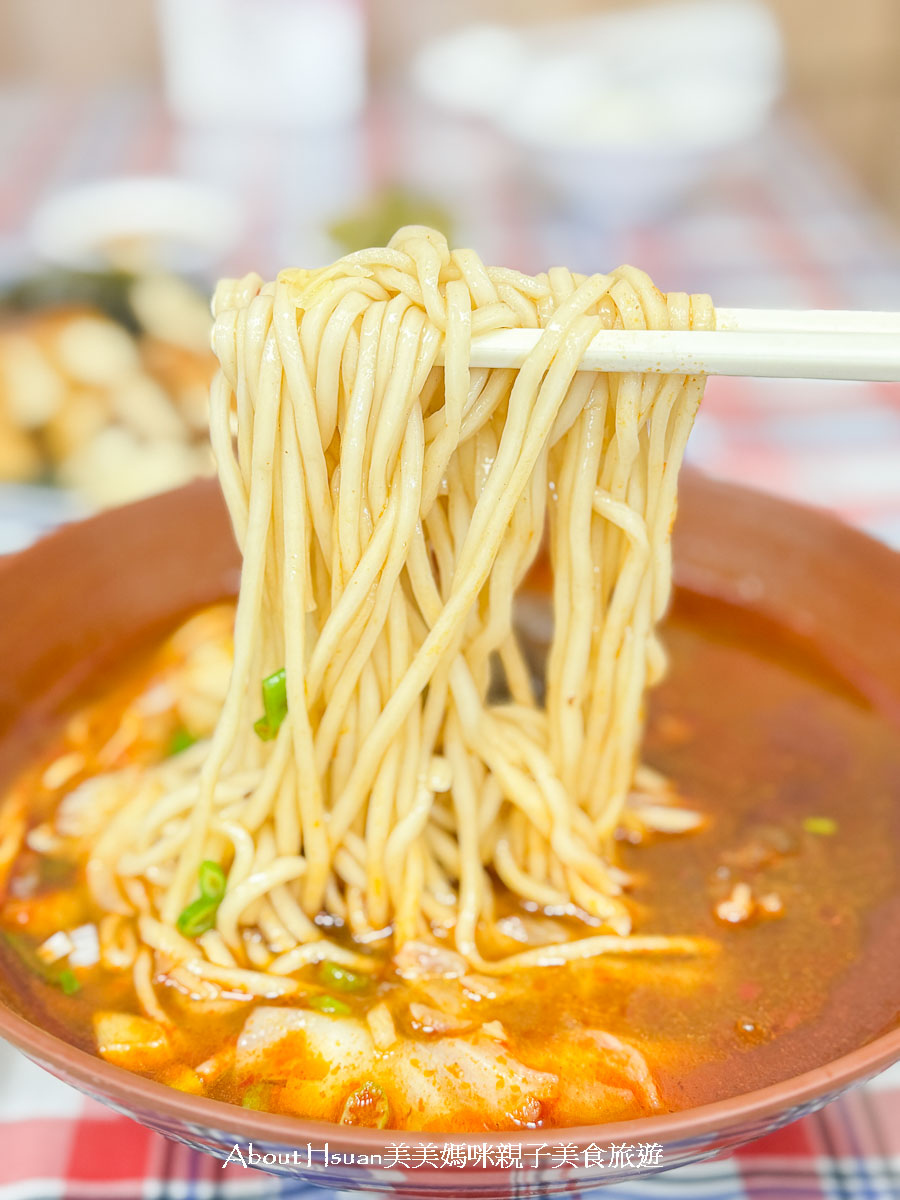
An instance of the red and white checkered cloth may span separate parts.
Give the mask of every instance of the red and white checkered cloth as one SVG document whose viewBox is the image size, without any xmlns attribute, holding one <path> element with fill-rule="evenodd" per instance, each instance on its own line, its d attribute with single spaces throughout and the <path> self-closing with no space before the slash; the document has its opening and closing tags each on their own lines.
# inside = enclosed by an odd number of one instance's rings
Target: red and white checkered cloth
<svg viewBox="0 0 900 1200">
<path fill-rule="evenodd" d="M 487 259 L 531 269 L 562 261 L 587 271 L 630 260 L 647 267 L 661 287 L 709 291 L 723 305 L 900 308 L 900 253 L 893 235 L 800 127 L 784 120 L 756 143 L 722 161 L 708 185 L 663 225 L 610 238 L 594 227 L 560 217 L 524 184 L 507 150 L 484 131 L 446 127 L 415 112 L 395 121 L 389 108 L 373 108 L 363 126 L 320 138 L 186 136 L 170 126 L 157 97 L 132 89 L 80 99 L 15 88 L 0 93 L 0 160 L 16 165 L 0 204 L 0 277 L 11 276 L 29 265 L 24 228 L 37 200 L 66 184 L 114 173 L 169 170 L 222 187 L 239 198 L 248 214 L 244 238 L 222 269 L 271 271 L 282 262 L 317 262 L 330 252 L 321 231 L 325 219 L 353 202 L 373 184 L 398 178 L 443 197 L 458 218 L 458 240 L 477 245 Z M 712 380 L 691 442 L 690 459 L 714 474 L 824 506 L 900 547 L 900 389 L 894 385 Z M 217 1197 L 326 1197 L 325 1192 L 213 1161 L 95 1105 L 0 1045 L 0 1200 L 198 1200 Z M 659 1200 L 900 1200 L 900 1067 L 823 1110 L 722 1160 L 615 1187 L 597 1195 Z M 61 516 L 45 494 L 0 493 L 0 547 L 20 543 Z"/>
</svg>

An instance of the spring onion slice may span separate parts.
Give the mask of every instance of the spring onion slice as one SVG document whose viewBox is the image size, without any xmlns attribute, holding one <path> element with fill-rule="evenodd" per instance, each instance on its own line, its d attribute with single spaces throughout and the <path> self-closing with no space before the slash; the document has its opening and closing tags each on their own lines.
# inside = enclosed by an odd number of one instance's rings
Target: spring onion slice
<svg viewBox="0 0 900 1200">
<path fill-rule="evenodd" d="M 259 738 L 265 742 L 274 740 L 277 731 L 272 729 L 268 723 L 265 717 L 261 717 L 254 724 L 254 730 Z"/>
<path fill-rule="evenodd" d="M 263 742 L 274 739 L 287 713 L 286 670 L 282 668 L 262 680 L 262 695 L 264 716 L 255 722 L 254 729 Z"/>
<path fill-rule="evenodd" d="M 227 884 L 227 877 L 223 868 L 216 862 L 205 860 L 199 867 L 198 878 L 201 895 L 184 909 L 176 922 L 177 928 L 182 935 L 189 938 L 196 938 L 209 931 L 215 926 L 218 907 L 224 896 Z"/>
<path fill-rule="evenodd" d="M 263 706 L 266 719 L 271 726 L 277 730 L 287 713 L 286 670 L 282 669 L 265 678 L 262 683 Z"/>
<path fill-rule="evenodd" d="M 226 874 L 222 867 L 214 861 L 207 860 L 201 863 L 199 870 L 199 882 L 201 894 L 204 898 L 215 901 L 221 901 L 225 893 L 227 882 Z"/>
<path fill-rule="evenodd" d="M 366 988 L 370 981 L 366 976 L 331 961 L 325 961 L 320 965 L 319 972 L 320 978 L 324 984 L 338 991 L 349 993 L 357 992 Z"/>
<path fill-rule="evenodd" d="M 58 974 L 57 981 L 59 986 L 65 995 L 72 996 L 81 990 L 81 985 L 75 973 L 69 968 L 65 968 Z"/>
<path fill-rule="evenodd" d="M 308 1002 L 309 1006 L 323 1013 L 330 1015 L 345 1016 L 349 1016 L 351 1012 L 350 1007 L 343 1001 L 336 997 L 326 994 L 310 996 Z"/>
<path fill-rule="evenodd" d="M 215 925 L 218 903 L 203 896 L 188 905 L 180 915 L 177 921 L 177 928 L 182 935 L 189 938 L 196 938 L 212 929 Z"/>
</svg>

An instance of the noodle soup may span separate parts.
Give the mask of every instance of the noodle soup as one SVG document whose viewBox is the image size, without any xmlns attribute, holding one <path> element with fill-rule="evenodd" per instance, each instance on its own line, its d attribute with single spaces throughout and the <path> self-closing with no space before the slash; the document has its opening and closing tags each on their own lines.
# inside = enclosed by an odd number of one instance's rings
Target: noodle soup
<svg viewBox="0 0 900 1200">
<path fill-rule="evenodd" d="M 16 790 L 28 798 L 28 834 L 7 881 L 0 916 L 0 955 L 25 1014 L 108 1060 L 179 1088 L 249 1107 L 349 1123 L 447 1132 L 590 1123 L 691 1106 L 765 1085 L 825 1062 L 887 1028 L 895 1020 L 900 971 L 888 940 L 900 913 L 896 796 L 900 775 L 896 735 L 844 685 L 783 643 L 730 609 L 683 594 L 665 633 L 673 661 L 669 677 L 653 697 L 646 756 L 678 789 L 679 808 L 663 799 L 664 813 L 697 812 L 702 824 L 684 833 L 622 830 L 619 863 L 634 878 L 629 894 L 637 930 L 648 934 L 691 933 L 715 947 L 703 957 L 610 956 L 492 979 L 472 971 L 446 946 L 422 948 L 397 963 L 386 941 L 368 943 L 364 973 L 328 961 L 303 968 L 289 994 L 254 997 L 238 986 L 208 989 L 206 981 L 160 959 L 153 969 L 160 1012 L 151 1020 L 136 990 L 133 959 L 138 949 L 90 897 L 85 879 L 90 831 L 76 822 L 109 819 L 89 798 L 105 774 L 192 752 L 191 739 L 206 732 L 220 698 L 208 685 L 229 655 L 230 607 L 204 612 L 128 671 L 111 691 L 79 710 Z M 525 949 L 547 937 L 547 915 L 502 892 L 494 953 Z M 339 945 L 361 952 L 345 928 L 323 913 L 322 922 Z M 851 1005 L 845 993 L 851 963 L 856 982 Z"/>
<path fill-rule="evenodd" d="M 110 1062 L 185 1090 L 260 1109 L 364 1126 L 455 1131 L 595 1124 L 701 1102 L 827 1059 L 887 1025 L 898 988 L 884 936 L 897 888 L 889 799 L 896 787 L 897 741 L 842 683 L 785 649 L 780 660 L 727 612 L 702 604 L 675 617 L 665 649 L 659 626 L 669 604 L 678 472 L 705 383 L 699 376 L 587 370 L 583 351 L 608 329 L 710 330 L 716 318 L 708 296 L 660 293 L 644 273 L 629 266 L 586 277 L 558 267 L 538 277 L 489 266 L 428 228 L 406 227 L 385 246 L 352 254 L 323 269 L 222 281 L 216 292 L 210 432 L 221 485 L 243 561 L 238 602 L 200 613 L 71 720 L 45 759 L 13 788 L 0 811 L 3 955 L 27 1007 Z M 538 331 L 519 369 L 473 367 L 473 338 L 499 331 Z M 848 1012 L 841 971 L 861 957 L 863 974 L 880 965 L 863 1004 Z M 851 798 L 868 794 L 864 823 Z"/>
</svg>

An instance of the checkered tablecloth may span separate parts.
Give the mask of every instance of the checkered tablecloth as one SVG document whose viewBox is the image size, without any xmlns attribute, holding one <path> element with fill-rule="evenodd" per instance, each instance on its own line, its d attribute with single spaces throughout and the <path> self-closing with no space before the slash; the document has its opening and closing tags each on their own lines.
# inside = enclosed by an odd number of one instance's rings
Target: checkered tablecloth
<svg viewBox="0 0 900 1200">
<path fill-rule="evenodd" d="M 226 272 L 321 260 L 328 251 L 322 221 L 377 183 L 396 178 L 445 198 L 457 220 L 458 240 L 477 245 L 487 259 L 534 270 L 557 260 L 588 271 L 623 261 L 639 262 L 663 288 L 710 291 L 722 305 L 900 308 L 900 251 L 894 234 L 802 128 L 782 117 L 762 139 L 720 161 L 712 179 L 661 226 L 612 235 L 559 212 L 523 179 L 520 164 L 485 131 L 425 122 L 414 112 L 396 121 L 390 107 L 373 107 L 362 125 L 325 138 L 189 136 L 171 127 L 156 96 L 132 89 L 82 99 L 49 95 L 26 88 L 0 92 L 0 162 L 14 167 L 0 201 L 0 279 L 29 266 L 26 226 L 37 201 L 66 184 L 119 172 L 172 170 L 232 192 L 246 210 L 244 237 L 220 266 Z M 900 548 L 900 387 L 879 385 L 712 380 L 692 440 L 690 458 L 709 472 L 823 506 Z M 216 1162 L 162 1138 L 92 1103 L 0 1045 L 0 1200 L 191 1200 L 209 1197 L 326 1197 L 326 1193 Z M 597 1193 L 642 1200 L 900 1200 L 900 1069 L 896 1068 L 823 1110 L 724 1159 Z M 0 489 L 0 549 L 14 549 L 73 511 L 59 494 Z"/>
</svg>

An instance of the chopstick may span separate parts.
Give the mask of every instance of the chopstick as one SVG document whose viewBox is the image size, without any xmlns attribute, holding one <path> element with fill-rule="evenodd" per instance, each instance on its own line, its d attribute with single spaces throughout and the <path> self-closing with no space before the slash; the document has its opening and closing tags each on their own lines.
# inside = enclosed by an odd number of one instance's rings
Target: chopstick
<svg viewBox="0 0 900 1200">
<path fill-rule="evenodd" d="M 713 331 L 654 331 L 612 330 L 601 332 L 586 349 L 579 369 L 600 371 L 900 382 L 900 313 L 829 310 L 765 310 L 726 308 L 717 310 L 717 328 Z M 472 339 L 470 362 L 473 367 L 519 368 L 541 335 L 537 329 L 503 330 Z"/>
<path fill-rule="evenodd" d="M 855 310 L 804 310 L 782 309 L 717 308 L 717 330 L 744 332 L 768 331 L 775 332 L 839 332 L 900 333 L 900 312 Z"/>
</svg>

